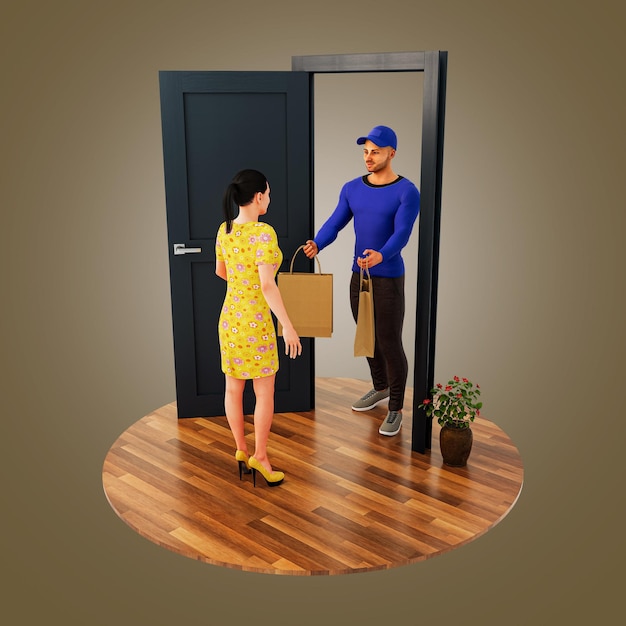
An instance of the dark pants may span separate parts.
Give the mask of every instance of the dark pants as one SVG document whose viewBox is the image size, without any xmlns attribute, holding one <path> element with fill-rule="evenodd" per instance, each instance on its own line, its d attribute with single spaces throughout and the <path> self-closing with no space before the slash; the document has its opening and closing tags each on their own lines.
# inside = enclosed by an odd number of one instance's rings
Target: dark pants
<svg viewBox="0 0 626 626">
<path fill-rule="evenodd" d="M 403 407 L 408 368 L 408 364 L 402 341 L 402 332 L 405 309 L 404 276 L 394 278 L 372 277 L 375 326 L 375 352 L 373 358 L 367 358 L 374 388 L 378 391 L 390 388 L 389 411 L 401 411 Z M 350 299 L 353 318 L 357 320 L 359 293 L 360 274 L 353 272 L 350 285 Z"/>
</svg>

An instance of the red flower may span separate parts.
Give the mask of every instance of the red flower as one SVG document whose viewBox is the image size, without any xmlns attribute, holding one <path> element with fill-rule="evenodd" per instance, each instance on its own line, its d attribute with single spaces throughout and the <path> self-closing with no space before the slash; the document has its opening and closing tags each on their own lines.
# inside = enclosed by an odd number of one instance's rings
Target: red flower
<svg viewBox="0 0 626 626">
<path fill-rule="evenodd" d="M 427 398 L 423 400 L 423 404 L 425 404 L 426 405 L 431 403 L 431 400 Z"/>
<path fill-rule="evenodd" d="M 458 398 L 462 398 L 462 394 L 460 393 L 455 396 Z"/>
<path fill-rule="evenodd" d="M 458 376 L 454 376 L 454 380 L 455 382 L 459 382 L 460 380 Z"/>
<path fill-rule="evenodd" d="M 464 383 L 468 383 L 470 381 L 466 378 L 464 378 L 462 379 Z"/>
<path fill-rule="evenodd" d="M 442 384 L 439 383 L 435 386 L 438 386 L 436 387 L 440 389 L 442 388 Z"/>
<path fill-rule="evenodd" d="M 452 390 L 452 386 L 448 385 L 445 387 L 445 391 L 450 391 Z"/>
</svg>

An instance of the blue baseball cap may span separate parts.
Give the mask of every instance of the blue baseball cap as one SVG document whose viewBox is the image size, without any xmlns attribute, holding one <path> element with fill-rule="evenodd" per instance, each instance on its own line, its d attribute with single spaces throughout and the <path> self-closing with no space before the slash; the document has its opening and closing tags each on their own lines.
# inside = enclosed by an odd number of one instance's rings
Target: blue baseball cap
<svg viewBox="0 0 626 626">
<path fill-rule="evenodd" d="M 397 138 L 395 133 L 390 127 L 380 125 L 382 126 L 375 126 L 368 135 L 357 139 L 356 143 L 360 145 L 364 144 L 368 139 L 377 146 L 380 147 L 390 147 L 397 150 Z"/>
</svg>

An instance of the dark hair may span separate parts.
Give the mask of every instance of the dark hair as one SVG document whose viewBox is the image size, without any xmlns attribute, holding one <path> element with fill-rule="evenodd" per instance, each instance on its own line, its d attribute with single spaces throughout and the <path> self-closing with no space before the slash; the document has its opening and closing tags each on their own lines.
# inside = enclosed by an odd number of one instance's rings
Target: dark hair
<svg viewBox="0 0 626 626">
<path fill-rule="evenodd" d="M 235 206 L 245 206 L 251 203 L 256 193 L 265 193 L 268 186 L 267 178 L 259 171 L 252 169 L 246 169 L 238 172 L 233 178 L 224 192 L 223 197 L 222 206 L 226 223 L 226 232 L 230 233 L 232 229 L 232 222 L 236 216 L 234 210 Z"/>
</svg>

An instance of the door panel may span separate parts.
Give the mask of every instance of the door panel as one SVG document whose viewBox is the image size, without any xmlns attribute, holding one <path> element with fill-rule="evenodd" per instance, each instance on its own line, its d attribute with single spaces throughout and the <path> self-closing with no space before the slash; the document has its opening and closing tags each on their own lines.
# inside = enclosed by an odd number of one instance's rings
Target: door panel
<svg viewBox="0 0 626 626">
<path fill-rule="evenodd" d="M 310 143 L 309 74 L 305 72 L 160 72 L 163 141 L 177 400 L 179 417 L 223 415 L 224 377 L 221 373 L 217 323 L 225 291 L 225 283 L 215 275 L 215 235 L 223 218 L 221 206 L 222 193 L 234 174 L 244 168 L 258 169 L 267 176 L 271 187 L 271 205 L 263 219 L 275 228 L 284 254 L 283 272 L 297 247 L 312 235 L 312 221 Z M 280 366 L 276 382 L 276 412 L 304 411 L 314 407 L 314 360 L 312 339 L 303 339 L 303 355 L 294 361 L 285 358 L 279 339 Z M 183 244 L 200 252 L 175 256 L 173 244 Z M 250 389 L 246 389 L 245 412 L 252 412 L 254 399 Z"/>
</svg>

